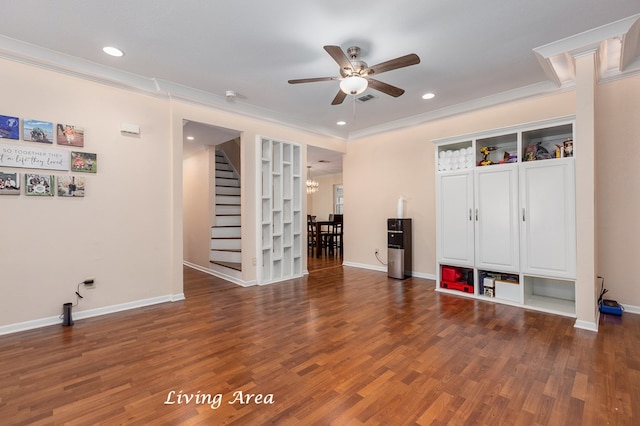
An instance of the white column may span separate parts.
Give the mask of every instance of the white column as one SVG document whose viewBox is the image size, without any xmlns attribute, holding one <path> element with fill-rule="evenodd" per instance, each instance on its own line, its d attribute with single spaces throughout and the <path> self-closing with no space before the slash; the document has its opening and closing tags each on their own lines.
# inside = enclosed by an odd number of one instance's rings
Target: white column
<svg viewBox="0 0 640 426">
<path fill-rule="evenodd" d="M 576 126 L 575 135 L 576 139 L 574 143 L 576 167 L 576 209 L 577 255 L 576 306 L 577 321 L 574 326 L 597 331 L 598 311 L 597 303 L 598 293 L 596 274 L 596 258 L 595 239 L 596 235 L 595 204 L 595 105 L 597 70 L 597 49 L 575 55 L 576 89 Z"/>
</svg>

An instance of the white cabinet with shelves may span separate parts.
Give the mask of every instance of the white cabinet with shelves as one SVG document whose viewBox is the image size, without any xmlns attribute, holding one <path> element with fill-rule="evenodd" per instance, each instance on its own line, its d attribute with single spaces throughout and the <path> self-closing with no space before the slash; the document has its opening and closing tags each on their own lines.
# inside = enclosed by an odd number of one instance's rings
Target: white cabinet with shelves
<svg viewBox="0 0 640 426">
<path fill-rule="evenodd" d="M 575 174 L 572 118 L 531 124 L 456 138 L 435 141 L 436 169 L 436 228 L 437 289 L 442 291 L 566 315 L 575 316 L 576 235 L 575 214 Z M 473 152 L 473 167 L 460 160 L 446 160 Z"/>
<path fill-rule="evenodd" d="M 257 186 L 261 189 L 258 213 L 259 215 L 261 238 L 260 253 L 257 258 L 261 260 L 258 277 L 258 283 L 263 284 L 273 282 L 302 275 L 302 262 L 301 237 L 302 233 L 301 150 L 299 145 L 259 137 L 260 161 L 261 172 L 259 176 L 262 182 Z"/>
</svg>

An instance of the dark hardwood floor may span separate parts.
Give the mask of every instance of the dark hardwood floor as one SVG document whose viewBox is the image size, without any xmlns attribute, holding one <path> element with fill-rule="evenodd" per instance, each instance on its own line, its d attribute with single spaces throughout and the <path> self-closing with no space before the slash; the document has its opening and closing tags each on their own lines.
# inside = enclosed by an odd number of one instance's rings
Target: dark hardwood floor
<svg viewBox="0 0 640 426">
<path fill-rule="evenodd" d="M 307 268 L 310 274 L 314 273 L 314 272 L 331 268 L 341 267 L 343 260 L 340 256 L 328 256 L 324 255 L 320 257 L 316 257 L 308 256 L 307 264 Z"/>
<path fill-rule="evenodd" d="M 373 425 L 484 424 L 561 425 L 633 425 L 640 420 L 640 316 L 602 317 L 599 334 L 573 328 L 573 319 L 436 293 L 432 281 L 414 278 L 401 281 L 388 278 L 385 273 L 346 267 L 324 265 L 304 278 L 266 286 L 243 288 L 185 267 L 185 300 L 78 321 L 71 327 L 53 326 L 0 337 L 0 418 L 4 424 L 102 424 Z"/>
</svg>

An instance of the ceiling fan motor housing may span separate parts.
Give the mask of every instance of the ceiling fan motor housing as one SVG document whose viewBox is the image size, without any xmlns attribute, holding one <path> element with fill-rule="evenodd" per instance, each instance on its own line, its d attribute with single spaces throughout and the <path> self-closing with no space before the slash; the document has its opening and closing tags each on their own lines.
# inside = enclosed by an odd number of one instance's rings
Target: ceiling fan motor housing
<svg viewBox="0 0 640 426">
<path fill-rule="evenodd" d="M 289 80 L 290 84 L 340 80 L 340 90 L 336 95 L 331 103 L 333 105 L 339 105 L 344 101 L 347 95 L 356 95 L 361 93 L 369 87 L 394 97 L 400 97 L 405 91 L 402 89 L 375 79 L 371 78 L 374 74 L 377 75 L 384 72 L 413 65 L 420 63 L 419 57 L 415 54 L 409 54 L 369 67 L 367 63 L 359 59 L 361 49 L 356 46 L 349 47 L 346 51 L 335 45 L 327 45 L 323 47 L 339 66 L 340 78 L 330 77 L 324 77 Z"/>
</svg>

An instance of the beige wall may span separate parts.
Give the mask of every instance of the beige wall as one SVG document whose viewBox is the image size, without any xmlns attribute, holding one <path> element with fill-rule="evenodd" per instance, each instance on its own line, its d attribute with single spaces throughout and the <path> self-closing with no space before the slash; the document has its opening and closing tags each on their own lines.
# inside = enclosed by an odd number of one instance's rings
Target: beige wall
<svg viewBox="0 0 640 426">
<path fill-rule="evenodd" d="M 185 261 L 205 268 L 209 268 L 209 259 L 211 236 L 212 214 L 214 214 L 211 204 L 212 195 L 210 193 L 213 187 L 209 182 L 213 182 L 211 163 L 212 150 L 202 147 L 203 149 L 185 159 L 183 163 L 183 214 L 184 218 L 183 237 L 184 250 L 183 255 Z"/>
<path fill-rule="evenodd" d="M 634 265 L 640 258 L 640 148 L 640 76 L 598 85 L 596 112 L 596 156 L 597 226 L 597 273 L 605 279 L 605 287 L 610 290 L 605 297 L 640 308 L 640 280 Z"/>
<path fill-rule="evenodd" d="M 167 119 L 168 101 L 122 90 L 0 59 L 0 81 L 4 82 L 2 89 L 2 114 L 77 125 L 85 128 L 85 152 L 97 153 L 98 174 L 86 174 L 86 196 L 82 198 L 0 196 L 2 254 L 0 258 L 0 291 L 2 295 L 0 326 L 59 316 L 64 302 L 75 302 L 76 285 L 87 277 L 95 277 L 96 289 L 81 291 L 84 297 L 74 311 L 78 312 L 182 293 L 182 282 L 173 282 L 171 241 L 173 237 L 172 168 L 169 146 L 170 127 Z M 123 136 L 120 132 L 121 122 L 138 124 L 142 130 L 139 137 Z M 4 144 L 45 147 L 37 143 L 3 140 Z M 69 173 L 41 170 L 43 174 L 64 175 Z M 29 169 L 12 169 L 20 173 L 33 172 Z M 55 144 L 45 146 L 54 149 L 66 149 Z"/>
</svg>

